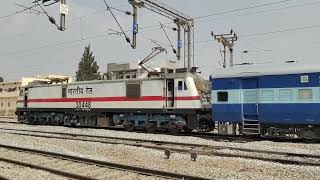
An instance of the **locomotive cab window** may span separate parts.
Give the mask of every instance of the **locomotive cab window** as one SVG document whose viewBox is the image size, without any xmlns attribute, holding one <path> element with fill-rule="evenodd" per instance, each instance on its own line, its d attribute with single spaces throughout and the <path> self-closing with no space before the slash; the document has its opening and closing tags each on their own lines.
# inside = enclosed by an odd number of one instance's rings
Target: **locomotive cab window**
<svg viewBox="0 0 320 180">
<path fill-rule="evenodd" d="M 178 83 L 178 90 L 183 90 L 183 83 L 184 82 L 180 81 Z"/>
<path fill-rule="evenodd" d="M 125 86 L 127 86 L 126 89 L 126 96 L 129 98 L 139 98 L 141 95 L 141 89 L 140 85 L 141 87 L 140 83 L 129 83 Z"/>
<path fill-rule="evenodd" d="M 228 92 L 224 92 L 226 91 L 222 92 L 218 92 L 217 95 L 217 101 L 220 102 L 228 102 Z"/>
<path fill-rule="evenodd" d="M 187 87 L 185 81 L 179 81 L 178 84 L 178 90 L 187 90 Z"/>
</svg>

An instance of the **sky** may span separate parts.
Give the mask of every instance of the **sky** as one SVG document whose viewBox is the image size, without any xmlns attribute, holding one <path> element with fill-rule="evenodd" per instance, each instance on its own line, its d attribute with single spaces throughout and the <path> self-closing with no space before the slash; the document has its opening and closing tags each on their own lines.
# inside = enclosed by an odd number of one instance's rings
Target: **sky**
<svg viewBox="0 0 320 180">
<path fill-rule="evenodd" d="M 54 74 L 74 76 L 85 46 L 90 45 L 96 60 L 100 67 L 100 72 L 106 72 L 108 63 L 122 63 L 141 60 L 149 54 L 156 45 L 151 40 L 159 41 L 167 49 L 167 53 L 163 53 L 149 63 L 153 65 L 159 65 L 164 64 L 166 60 L 177 60 L 171 48 L 167 46 L 169 42 L 160 28 L 160 22 L 165 24 L 170 39 L 175 45 L 177 33 L 172 30 L 173 22 L 144 8 L 138 10 L 138 22 L 140 29 L 138 35 L 137 49 L 132 49 L 123 36 L 111 35 L 109 29 L 120 30 L 104 4 L 103 0 L 67 0 L 69 11 L 67 18 L 66 31 L 62 32 L 57 30 L 48 20 L 44 14 L 26 12 L 7 17 L 5 16 L 23 9 L 15 4 L 31 7 L 33 0 L 8 0 L 1 3 L 0 10 L 0 75 L 7 81 L 17 80 L 23 77 L 33 77 L 37 75 Z M 269 3 L 277 2 L 281 0 L 266 0 L 262 1 L 248 0 L 160 0 L 165 4 L 195 18 L 195 38 L 194 63 L 205 78 L 217 69 L 221 68 L 222 60 L 221 51 L 224 47 L 211 37 L 211 30 L 216 34 L 229 33 L 232 28 L 240 38 L 235 42 L 234 53 L 234 61 L 236 65 L 246 62 L 261 64 L 270 64 L 276 66 L 286 61 L 293 60 L 305 63 L 317 63 L 320 52 L 320 41 L 318 37 L 320 26 L 318 19 L 320 15 L 320 1 L 312 0 L 290 0 L 275 4 L 260 6 Z M 114 12 L 122 27 L 126 30 L 131 30 L 132 17 L 118 11 Z M 107 0 L 109 5 L 125 11 L 133 11 L 127 0 Z M 59 22 L 59 4 L 43 8 Z M 207 15 L 212 15 L 205 18 L 196 18 Z M 179 61 L 179 65 L 183 67 L 183 61 Z M 131 38 L 131 31 L 127 33 Z"/>
</svg>

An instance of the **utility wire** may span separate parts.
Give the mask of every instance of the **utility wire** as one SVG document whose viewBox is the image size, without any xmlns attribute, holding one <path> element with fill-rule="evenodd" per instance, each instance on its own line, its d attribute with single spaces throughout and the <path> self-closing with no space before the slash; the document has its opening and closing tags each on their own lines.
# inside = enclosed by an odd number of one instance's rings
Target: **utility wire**
<svg viewBox="0 0 320 180">
<path fill-rule="evenodd" d="M 269 3 L 259 4 L 261 5 L 250 6 L 242 8 L 232 10 L 224 11 L 212 14 L 205 15 L 196 17 L 193 19 L 199 19 L 206 18 L 208 17 L 221 15 L 226 14 L 242 11 L 252 9 L 268 6 L 282 3 L 293 1 L 296 1 L 294 0 L 280 0 L 282 1 L 278 1 Z"/>
<path fill-rule="evenodd" d="M 315 26 L 311 26 L 297 27 L 293 28 L 283 29 L 272 31 L 257 33 L 249 34 L 241 35 L 238 37 L 247 37 L 260 36 L 274 34 L 288 32 L 296 31 L 301 30 L 309 29 L 320 28 L 320 25 L 313 25 Z"/>
<path fill-rule="evenodd" d="M 34 8 L 38 6 L 39 5 L 34 5 L 23 9 L 19 11 L 13 12 L 15 13 L 7 14 L 9 15 L 0 16 L 0 20 L 3 19 L 16 15 L 26 11 Z"/>
<path fill-rule="evenodd" d="M 238 17 L 251 15 L 265 13 L 274 11 L 278 11 L 290 9 L 295 8 L 307 6 L 320 4 L 320 1 L 316 1 L 318 2 L 306 3 L 302 3 L 304 4 L 290 6 L 278 8 L 266 10 L 258 11 L 250 13 L 239 14 L 235 15 Z M 198 20 L 200 21 L 195 21 L 195 23 L 202 23 L 209 22 L 212 20 Z M 214 19 L 219 19 L 219 17 L 217 17 Z"/>
</svg>

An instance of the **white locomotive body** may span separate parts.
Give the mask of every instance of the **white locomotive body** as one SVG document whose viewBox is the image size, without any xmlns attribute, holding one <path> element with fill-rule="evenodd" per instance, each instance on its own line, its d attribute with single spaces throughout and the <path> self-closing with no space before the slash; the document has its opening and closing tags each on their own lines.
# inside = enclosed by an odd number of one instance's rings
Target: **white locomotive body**
<svg viewBox="0 0 320 180">
<path fill-rule="evenodd" d="M 79 82 L 67 84 L 30 85 L 22 89 L 17 104 L 17 114 L 20 122 L 33 123 L 64 125 L 95 126 L 101 127 L 120 126 L 124 126 L 128 130 L 132 130 L 136 128 L 143 128 L 149 131 L 154 131 L 157 129 L 169 130 L 175 132 L 182 130 L 188 131 L 194 129 L 210 129 L 213 123 L 210 116 L 210 88 L 202 78 L 191 73 L 174 73 L 161 77 L 151 77 L 143 79 L 119 80 L 110 80 Z"/>
</svg>

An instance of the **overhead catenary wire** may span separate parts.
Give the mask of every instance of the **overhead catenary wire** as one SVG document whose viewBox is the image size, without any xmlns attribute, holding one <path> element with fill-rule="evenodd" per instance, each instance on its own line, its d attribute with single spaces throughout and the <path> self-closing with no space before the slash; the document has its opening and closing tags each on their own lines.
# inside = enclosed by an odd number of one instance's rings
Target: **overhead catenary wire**
<svg viewBox="0 0 320 180">
<path fill-rule="evenodd" d="M 260 36 L 270 34 L 287 32 L 296 30 L 309 29 L 318 27 L 320 26 L 309 26 L 307 27 L 303 27 L 290 29 L 282 30 L 272 31 L 268 32 L 258 33 L 244 35 L 245 37 L 256 36 Z M 151 25 L 149 26 L 141 27 L 138 29 L 145 30 L 143 29 L 148 29 L 152 28 L 159 27 L 159 25 Z M 199 41 L 195 41 L 195 44 L 206 43 L 206 42 L 210 42 L 213 40 L 201 40 Z M 36 49 L 40 49 L 52 46 L 50 45 L 46 45 L 45 47 L 37 47 L 32 49 L 32 50 Z M 17 51 L 13 52 L 15 53 L 27 51 L 30 49 L 26 49 L 28 50 Z M 62 44 L 65 43 L 71 43 L 75 41 L 65 41 L 67 42 L 62 42 Z M 51 44 L 54 46 L 55 46 L 60 43 L 56 43 L 58 44 Z M 170 24 L 170 22 L 166 23 L 162 23 L 165 24 Z M 8 54 L 12 54 L 10 53 L 5 53 Z M 242 36 L 240 35 L 240 37 L 244 37 Z M 77 41 L 79 40 L 74 40 Z M 37 6 L 36 4 L 35 6 Z M 129 29 L 128 31 L 130 31 Z M 103 34 L 102 36 L 104 36 Z"/>
<path fill-rule="evenodd" d="M 60 29 L 59 25 L 57 25 L 55 19 L 49 15 L 47 11 L 45 10 L 44 9 L 38 1 L 36 1 L 36 4 L 40 7 L 44 14 L 48 17 L 49 21 L 59 29 Z"/>
<path fill-rule="evenodd" d="M 3 19 L 16 15 L 22 13 L 26 11 L 34 8 L 38 6 L 39 5 L 34 5 L 23 9 L 19 11 L 17 11 L 13 13 L 7 14 L 9 15 L 0 16 L 0 20 Z"/>
<path fill-rule="evenodd" d="M 104 0 L 104 4 L 105 4 L 107 8 L 110 12 L 117 24 L 123 34 L 124 35 L 127 42 L 128 43 L 130 43 L 132 47 L 132 45 L 130 39 L 125 32 L 117 19 L 113 13 L 110 7 L 107 3 L 106 0 Z"/>
<path fill-rule="evenodd" d="M 168 41 L 169 42 L 174 54 L 178 53 L 177 52 L 172 43 L 167 33 L 164 28 L 164 27 L 160 21 L 160 26 L 164 33 Z"/>
<path fill-rule="evenodd" d="M 233 13 L 246 10 L 259 8 L 263 7 L 268 6 L 279 4 L 292 1 L 296 1 L 294 0 L 280 0 L 282 1 L 278 1 L 267 3 L 262 4 L 253 6 L 249 6 L 241 8 L 225 11 L 220 12 L 211 14 L 204 15 L 193 18 L 195 19 L 201 19 L 209 17 L 221 15 L 226 14 Z"/>
<path fill-rule="evenodd" d="M 303 30 L 309 29 L 320 28 L 320 25 L 312 25 L 314 26 L 310 26 L 296 27 L 292 28 L 282 29 L 271 31 L 257 33 L 247 34 L 241 35 L 239 36 L 243 38 L 245 37 L 262 36 L 266 35 L 275 34 L 287 32 L 289 32 Z"/>
<path fill-rule="evenodd" d="M 40 15 L 42 12 L 38 10 L 32 8 L 31 7 L 30 12 L 33 12 L 37 14 L 38 15 Z M 30 7 L 26 7 L 26 6 L 15 3 L 15 5 L 21 7 L 25 8 L 29 8 Z"/>
<path fill-rule="evenodd" d="M 1 55 L 7 55 L 21 53 L 30 51 L 37 50 L 53 46 L 57 46 L 65 44 L 68 44 L 84 40 L 94 39 L 100 37 L 106 37 L 108 36 L 104 33 L 102 34 L 96 34 L 86 38 L 77 39 L 69 41 L 61 42 L 53 44 L 49 44 L 42 46 L 24 50 L 16 51 L 15 51 L 8 53 L 0 54 Z M 238 35 L 239 38 L 244 38 L 256 36 L 263 36 L 273 34 L 289 32 L 301 30 L 316 28 L 320 28 L 320 25 L 313 25 L 315 26 L 311 26 L 299 27 L 291 28 L 273 31 L 264 32 L 241 35 Z M 202 40 L 196 41 L 193 43 L 198 44 L 205 43 L 209 43 L 215 41 L 210 39 L 211 40 Z M 168 44 L 167 44 L 167 46 L 172 46 Z"/>
</svg>

